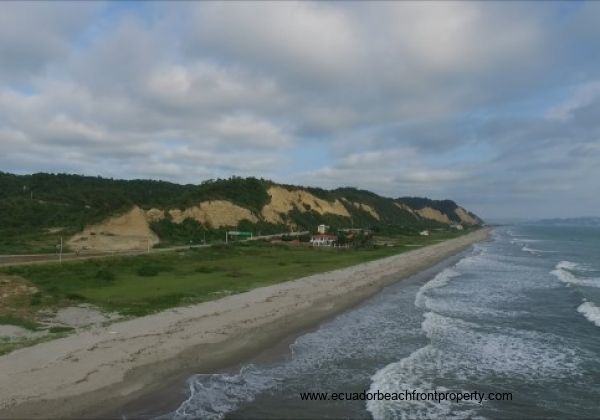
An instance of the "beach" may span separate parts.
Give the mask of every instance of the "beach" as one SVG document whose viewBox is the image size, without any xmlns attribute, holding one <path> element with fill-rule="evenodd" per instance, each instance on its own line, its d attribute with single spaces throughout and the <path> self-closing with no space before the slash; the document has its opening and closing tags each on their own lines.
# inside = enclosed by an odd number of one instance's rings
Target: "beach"
<svg viewBox="0 0 600 420">
<path fill-rule="evenodd" d="M 257 357 L 208 374 L 191 374 L 170 388 L 181 399 L 168 406 L 155 406 L 152 401 L 165 402 L 169 394 L 167 389 L 120 410 L 124 419 L 146 415 L 150 418 L 186 420 L 317 418 L 389 420 L 393 419 L 600 418 L 600 408 L 597 403 L 600 393 L 597 383 L 599 344 L 600 268 L 596 257 L 600 248 L 600 228 L 526 224 L 495 227 L 490 238 L 411 276 L 388 285 L 378 293 L 298 334 L 283 345 L 278 356 Z"/>
<path fill-rule="evenodd" d="M 387 285 L 414 274 L 466 249 L 471 245 L 488 237 L 490 229 L 481 229 L 464 236 L 375 261 L 306 277 L 187 307 L 182 307 L 93 329 L 74 335 L 15 351 L 0 358 L 1 418 L 26 417 L 96 417 L 130 401 L 163 387 L 165 383 L 190 373 L 209 373 L 248 359 L 293 333 L 309 327 L 370 297 Z"/>
</svg>

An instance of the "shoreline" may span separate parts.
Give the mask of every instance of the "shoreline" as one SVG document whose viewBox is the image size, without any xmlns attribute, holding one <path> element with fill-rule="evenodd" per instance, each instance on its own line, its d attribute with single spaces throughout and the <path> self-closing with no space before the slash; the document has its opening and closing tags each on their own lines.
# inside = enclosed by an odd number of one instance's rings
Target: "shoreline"
<svg viewBox="0 0 600 420">
<path fill-rule="evenodd" d="M 152 419 L 172 413 L 189 397 L 189 390 L 186 381 L 197 372 L 192 370 L 181 374 L 170 382 L 162 385 L 151 392 L 143 393 L 138 397 L 105 411 L 99 413 L 98 417 L 110 419 Z M 207 374 L 222 373 L 231 373 L 239 371 L 245 364 L 271 362 L 283 360 L 289 356 L 289 346 L 299 337 L 305 334 L 318 329 L 321 324 L 340 314 L 336 313 L 316 324 L 297 330 L 265 347 L 260 349 L 254 354 L 250 354 L 247 358 L 236 360 L 231 364 L 203 373 Z M 362 305 L 365 301 L 361 301 L 354 307 Z M 352 310 L 352 306 L 344 310 Z"/>
<path fill-rule="evenodd" d="M 173 384 L 189 377 L 189 372 L 210 373 L 242 363 L 290 337 L 317 325 L 324 320 L 364 301 L 386 286 L 424 270 L 464 250 L 475 243 L 487 239 L 490 229 L 484 228 L 460 237 L 378 260 L 256 289 L 243 293 L 188 307 L 177 308 L 148 316 L 125 321 L 16 351 L 0 358 L 0 386 L 4 395 L 0 407 L 0 417 L 62 417 L 94 418 L 111 415 L 118 417 L 115 409 L 165 388 L 165 384 Z"/>
<path fill-rule="evenodd" d="M 234 374 L 238 373 L 241 368 L 250 364 L 275 363 L 282 362 L 291 357 L 290 347 L 299 337 L 317 330 L 340 315 L 357 309 L 365 305 L 382 293 L 385 293 L 386 288 L 395 286 L 398 282 L 417 281 L 427 281 L 446 268 L 451 266 L 461 259 L 468 250 L 463 250 L 423 270 L 386 285 L 372 295 L 341 311 L 334 313 L 315 324 L 284 337 L 271 346 L 262 349 L 259 353 L 244 360 L 240 360 L 233 364 L 220 369 L 216 369 L 208 374 L 219 374 L 223 373 Z M 101 418 L 138 419 L 147 419 L 162 418 L 175 411 L 189 396 L 189 391 L 187 380 L 198 372 L 190 371 L 182 375 L 171 383 L 164 385 L 151 393 L 147 393 L 122 405 L 101 413 Z"/>
</svg>

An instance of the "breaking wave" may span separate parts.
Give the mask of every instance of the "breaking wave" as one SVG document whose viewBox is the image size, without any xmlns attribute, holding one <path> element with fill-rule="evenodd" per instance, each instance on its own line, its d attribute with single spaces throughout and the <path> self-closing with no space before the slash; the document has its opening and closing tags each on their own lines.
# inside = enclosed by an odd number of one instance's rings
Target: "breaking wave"
<svg viewBox="0 0 600 420">
<path fill-rule="evenodd" d="M 372 377 L 370 392 L 401 392 L 415 389 L 422 392 L 433 391 L 471 392 L 472 389 L 448 388 L 443 381 L 454 383 L 476 383 L 482 379 L 492 377 L 525 380 L 540 380 L 545 377 L 566 378 L 579 370 L 580 361 L 576 351 L 562 338 L 552 334 L 519 330 L 508 327 L 482 334 L 483 325 L 427 312 L 421 328 L 431 342 L 398 362 L 389 364 L 375 373 Z M 472 418 L 477 415 L 477 405 L 470 400 L 459 403 L 422 401 L 372 401 L 367 402 L 367 408 L 375 419 L 398 418 L 451 418 L 455 419 Z"/>
<path fill-rule="evenodd" d="M 575 263 L 568 261 L 561 261 L 556 265 L 554 270 L 551 271 L 551 274 L 558 278 L 561 281 L 569 285 L 573 285 L 591 287 L 600 288 L 600 278 L 579 276 L 576 274 L 583 272 L 587 272 L 592 271 L 587 268 Z"/>
<path fill-rule="evenodd" d="M 596 306 L 591 302 L 585 300 L 576 310 L 581 313 L 588 320 L 600 328 L 600 308 Z"/>
<path fill-rule="evenodd" d="M 426 309 L 427 307 L 428 298 L 427 293 L 432 289 L 440 288 L 446 286 L 452 278 L 456 277 L 461 274 L 455 270 L 451 268 L 447 268 L 438 274 L 431 280 L 422 286 L 418 291 L 415 298 L 415 305 L 419 308 Z"/>
</svg>

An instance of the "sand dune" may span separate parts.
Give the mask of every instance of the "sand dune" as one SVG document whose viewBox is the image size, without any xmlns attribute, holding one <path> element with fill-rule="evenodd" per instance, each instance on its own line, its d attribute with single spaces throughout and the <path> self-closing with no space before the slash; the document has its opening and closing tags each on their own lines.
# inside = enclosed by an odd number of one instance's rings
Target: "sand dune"
<svg viewBox="0 0 600 420">
<path fill-rule="evenodd" d="M 363 203 L 355 202 L 351 202 L 347 201 L 350 203 L 355 207 L 363 211 L 368 213 L 372 216 L 377 220 L 380 220 L 380 217 L 376 210 L 371 206 Z"/>
<path fill-rule="evenodd" d="M 469 225 L 475 225 L 479 223 L 479 221 L 477 220 L 468 213 L 464 208 L 460 207 L 458 207 L 455 211 L 462 223 Z"/>
<path fill-rule="evenodd" d="M 418 215 L 424 218 L 434 220 L 443 223 L 447 224 L 451 224 L 452 222 L 448 217 L 448 216 L 442 213 L 438 210 L 434 209 L 430 207 L 425 207 L 420 209 L 414 210 Z"/>
<path fill-rule="evenodd" d="M 135 205 L 131 210 L 122 215 L 110 218 L 104 222 L 86 227 L 82 232 L 73 236 L 67 243 L 73 251 L 117 251 L 142 250 L 159 242 L 158 236 L 151 230 L 147 221 L 145 212 Z"/>
<path fill-rule="evenodd" d="M 236 226 L 242 220 L 247 220 L 256 223 L 259 219 L 247 209 L 236 205 L 228 201 L 222 200 L 204 201 L 195 206 L 182 211 L 178 209 L 168 210 L 174 223 L 182 223 L 185 219 L 190 218 L 195 220 L 205 225 L 214 228 L 218 228 L 224 226 Z"/>
<path fill-rule="evenodd" d="M 285 223 L 280 214 L 286 214 L 290 211 L 296 209 L 301 212 L 307 212 L 309 209 L 321 214 L 327 213 L 347 217 L 351 216 L 339 199 L 331 202 L 321 199 L 306 191 L 302 190 L 290 190 L 277 186 L 273 186 L 268 189 L 268 193 L 271 197 L 271 202 L 262 208 L 262 215 L 265 221 L 273 223 Z"/>
</svg>

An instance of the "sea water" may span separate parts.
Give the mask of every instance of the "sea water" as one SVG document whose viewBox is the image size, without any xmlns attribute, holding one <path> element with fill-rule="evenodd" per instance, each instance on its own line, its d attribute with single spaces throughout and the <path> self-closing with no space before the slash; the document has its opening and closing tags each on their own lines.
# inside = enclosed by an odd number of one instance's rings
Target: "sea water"
<svg viewBox="0 0 600 420">
<path fill-rule="evenodd" d="M 600 418 L 600 228 L 585 228 L 522 225 L 495 228 L 489 241 L 477 244 L 461 255 L 418 275 L 391 286 L 360 306 L 340 315 L 294 341 L 287 356 L 273 362 L 249 364 L 234 372 L 194 376 L 189 379 L 190 396 L 170 417 L 179 418 L 536 418 L 560 417 L 575 418 Z M 394 401 L 390 400 L 304 401 L 299 397 L 302 392 L 335 392 L 348 393 L 377 392 L 400 393 L 404 391 L 509 393 L 513 399 L 500 401 Z"/>
</svg>

